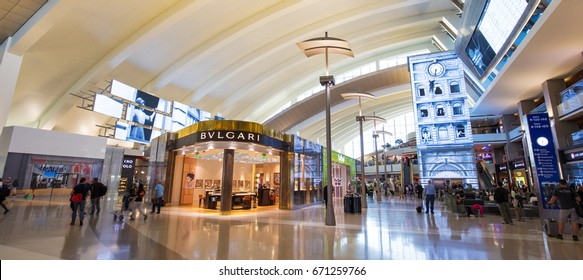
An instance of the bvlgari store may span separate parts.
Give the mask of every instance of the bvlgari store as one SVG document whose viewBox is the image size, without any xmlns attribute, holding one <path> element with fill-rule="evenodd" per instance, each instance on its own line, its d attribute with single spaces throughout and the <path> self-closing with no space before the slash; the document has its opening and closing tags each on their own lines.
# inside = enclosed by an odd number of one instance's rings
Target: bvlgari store
<svg viewBox="0 0 583 280">
<path fill-rule="evenodd" d="M 169 146 L 168 168 L 172 170 L 172 187 L 173 204 L 188 205 L 197 208 L 215 209 L 226 215 L 235 210 L 249 210 L 266 206 L 282 209 L 291 209 L 293 196 L 291 188 L 291 178 L 293 154 L 293 137 L 251 122 L 224 120 L 212 120 L 197 123 L 178 132 L 173 144 Z"/>
</svg>

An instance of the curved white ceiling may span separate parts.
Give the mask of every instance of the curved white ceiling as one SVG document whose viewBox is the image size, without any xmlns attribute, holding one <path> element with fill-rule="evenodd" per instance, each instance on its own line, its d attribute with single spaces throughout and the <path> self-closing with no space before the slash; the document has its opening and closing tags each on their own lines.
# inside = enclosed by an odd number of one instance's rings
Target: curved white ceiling
<svg viewBox="0 0 583 280">
<path fill-rule="evenodd" d="M 319 76 L 324 75 L 324 56 L 306 58 L 297 46 L 297 42 L 327 34 L 349 41 L 356 58 L 330 56 L 330 73 L 339 74 L 371 61 L 419 49 L 439 50 L 434 44 L 439 42 L 452 49 L 453 43 L 446 40 L 440 22 L 459 24 L 459 10 L 448 0 L 347 0 L 263 1 L 241 0 L 216 1 L 144 0 L 104 1 L 80 0 L 76 1 L 50 1 L 13 37 L 10 52 L 22 56 L 23 60 L 6 125 L 17 125 L 98 135 L 100 125 L 108 122 L 108 117 L 78 108 L 82 100 L 69 94 L 102 90 L 112 78 L 169 100 L 176 100 L 226 118 L 262 122 L 288 101 L 295 102 L 297 95 L 317 84 Z M 394 94 L 378 93 L 382 96 L 373 107 L 379 115 L 389 119 L 394 114 L 411 110 L 410 95 L 407 101 L 408 89 L 396 88 Z M 352 118 L 357 109 L 357 102 L 347 102 L 333 117 L 339 120 L 338 136 L 348 136 L 356 125 Z M 298 127 L 302 136 L 313 140 L 323 133 L 317 115 Z"/>
</svg>

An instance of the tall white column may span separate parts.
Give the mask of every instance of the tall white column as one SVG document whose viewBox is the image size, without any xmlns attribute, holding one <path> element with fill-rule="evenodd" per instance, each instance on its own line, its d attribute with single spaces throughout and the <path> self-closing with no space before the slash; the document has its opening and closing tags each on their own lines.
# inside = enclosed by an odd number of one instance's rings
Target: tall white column
<svg viewBox="0 0 583 280">
<path fill-rule="evenodd" d="M 11 45 L 12 39 L 10 36 L 0 47 L 0 135 L 3 129 L 6 124 L 10 107 L 11 107 L 13 97 L 22 61 L 22 57 L 10 53 L 9 50 Z"/>
<path fill-rule="evenodd" d="M 0 139 L 3 139 L 3 142 L 8 141 L 8 137 L 2 137 L 3 130 L 6 124 L 14 93 L 22 61 L 22 57 L 9 53 L 12 38 L 10 37 L 4 41 L 0 47 Z M 0 146 L 0 178 L 2 178 L 6 162 L 9 143 L 3 143 Z"/>
</svg>

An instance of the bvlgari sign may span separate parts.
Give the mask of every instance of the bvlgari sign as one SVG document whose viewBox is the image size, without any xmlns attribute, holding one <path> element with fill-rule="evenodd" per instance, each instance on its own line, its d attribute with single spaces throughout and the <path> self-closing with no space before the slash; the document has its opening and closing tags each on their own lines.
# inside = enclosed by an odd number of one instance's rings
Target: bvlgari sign
<svg viewBox="0 0 583 280">
<path fill-rule="evenodd" d="M 216 130 L 214 131 L 208 131 L 196 132 L 195 137 L 197 142 L 218 141 L 226 141 L 245 142 L 249 142 L 260 143 L 261 139 L 261 135 L 257 133 L 236 131 L 226 131 Z"/>
</svg>

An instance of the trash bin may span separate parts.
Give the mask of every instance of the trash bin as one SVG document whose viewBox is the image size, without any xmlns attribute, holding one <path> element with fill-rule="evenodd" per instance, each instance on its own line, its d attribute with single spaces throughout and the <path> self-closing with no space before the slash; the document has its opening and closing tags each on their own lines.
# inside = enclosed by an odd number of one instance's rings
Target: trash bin
<svg viewBox="0 0 583 280">
<path fill-rule="evenodd" d="M 344 198 L 344 212 L 347 213 L 354 213 L 354 205 L 352 195 L 346 195 Z"/>
<path fill-rule="evenodd" d="M 361 197 L 360 195 L 353 195 L 352 197 L 354 210 L 355 211 L 353 212 L 358 214 L 362 212 L 362 208 Z"/>
<path fill-rule="evenodd" d="M 210 209 L 215 209 L 217 208 L 217 204 L 218 198 L 217 196 L 210 196 L 209 199 L 207 208 Z"/>
</svg>

